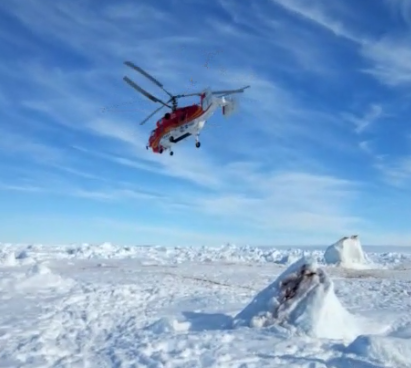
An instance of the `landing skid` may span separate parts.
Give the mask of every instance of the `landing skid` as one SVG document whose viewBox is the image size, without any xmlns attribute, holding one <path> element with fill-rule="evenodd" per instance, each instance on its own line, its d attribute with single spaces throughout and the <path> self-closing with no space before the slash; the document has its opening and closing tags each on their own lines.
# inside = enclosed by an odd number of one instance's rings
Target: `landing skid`
<svg viewBox="0 0 411 368">
<path fill-rule="evenodd" d="M 191 133 L 187 133 L 183 135 L 176 139 L 175 139 L 172 137 L 169 138 L 170 142 L 175 144 L 176 143 L 192 135 Z M 199 134 L 196 134 L 196 141 L 195 145 L 198 149 L 199 148 L 201 147 L 201 143 L 199 140 Z M 170 147 L 170 153 L 169 151 L 170 156 L 173 156 L 174 154 Z M 164 149 L 160 149 L 159 152 L 161 155 L 164 151 Z M 146 146 L 146 149 L 148 149 L 148 146 Z"/>
<path fill-rule="evenodd" d="M 196 141 L 196 144 L 195 144 L 197 148 L 200 148 L 201 144 L 200 141 Z M 171 157 L 172 155 L 173 157 L 174 153 L 171 149 L 169 153 Z M 161 151 L 160 153 L 162 153 Z"/>
<path fill-rule="evenodd" d="M 182 140 L 192 135 L 190 134 L 192 133 L 184 133 L 186 134 L 182 135 L 176 139 L 173 138 L 175 137 L 170 137 L 170 139 L 169 139 L 171 143 L 177 143 Z"/>
</svg>

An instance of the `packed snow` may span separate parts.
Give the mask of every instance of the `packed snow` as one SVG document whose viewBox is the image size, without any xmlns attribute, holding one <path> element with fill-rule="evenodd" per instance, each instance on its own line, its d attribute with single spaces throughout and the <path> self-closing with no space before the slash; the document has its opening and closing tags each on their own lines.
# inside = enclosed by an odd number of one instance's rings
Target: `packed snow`
<svg viewBox="0 0 411 368">
<path fill-rule="evenodd" d="M 324 254 L 324 259 L 327 263 L 349 268 L 365 268 L 369 262 L 363 250 L 359 237 L 357 235 L 353 235 L 349 237 L 344 237 L 337 242 L 329 246 L 326 250 Z"/>
<path fill-rule="evenodd" d="M 271 284 L 259 293 L 244 310 L 239 313 L 234 319 L 234 326 L 266 327 L 271 326 L 280 326 L 315 337 L 330 339 L 338 339 L 350 341 L 362 333 L 372 333 L 384 331 L 384 326 L 378 327 L 349 313 L 340 302 L 334 291 L 334 283 L 324 270 L 317 265 L 315 261 L 303 258 L 290 266 Z M 368 330 L 371 326 L 372 330 Z"/>
<path fill-rule="evenodd" d="M 370 251 L 360 247 L 364 258 L 359 257 L 359 253 L 340 249 L 340 262 L 330 262 L 328 247 L 292 249 L 227 245 L 212 247 L 118 246 L 107 243 L 45 246 L 38 244 L 0 244 L 0 367 L 230 367 L 383 368 L 411 367 L 411 251 L 394 252 L 389 246 Z M 347 267 L 347 257 L 358 260 L 367 267 Z M 346 238 L 354 242 L 360 239 Z"/>
</svg>

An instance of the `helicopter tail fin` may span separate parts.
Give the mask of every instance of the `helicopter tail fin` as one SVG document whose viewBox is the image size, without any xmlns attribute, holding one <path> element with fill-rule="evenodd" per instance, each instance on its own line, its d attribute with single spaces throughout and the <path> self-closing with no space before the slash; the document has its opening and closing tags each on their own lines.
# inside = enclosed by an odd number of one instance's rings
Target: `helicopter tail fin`
<svg viewBox="0 0 411 368">
<path fill-rule="evenodd" d="M 238 101 L 235 97 L 231 96 L 228 98 L 229 97 L 225 97 L 225 103 L 222 107 L 222 113 L 225 117 L 229 117 L 230 116 L 238 110 Z"/>
</svg>

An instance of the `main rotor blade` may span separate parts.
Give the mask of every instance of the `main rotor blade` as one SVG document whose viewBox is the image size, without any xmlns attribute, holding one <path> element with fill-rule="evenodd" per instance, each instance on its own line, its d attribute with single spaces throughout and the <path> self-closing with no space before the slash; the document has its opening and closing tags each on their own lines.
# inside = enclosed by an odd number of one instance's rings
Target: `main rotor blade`
<svg viewBox="0 0 411 368">
<path fill-rule="evenodd" d="M 161 83 L 152 76 L 146 72 L 141 68 L 137 66 L 133 63 L 130 61 L 125 61 L 124 64 L 130 67 L 139 72 L 145 76 L 158 86 L 163 89 L 163 91 L 167 93 L 170 97 L 173 97 L 172 94 L 167 91 Z"/>
<path fill-rule="evenodd" d="M 239 89 L 233 90 L 226 90 L 216 91 L 212 91 L 212 94 L 227 94 L 238 93 L 242 93 L 245 89 L 250 87 L 251 86 L 246 86 L 244 87 Z"/>
<path fill-rule="evenodd" d="M 212 94 L 225 94 L 227 95 L 233 93 L 242 93 L 245 89 L 250 87 L 251 86 L 246 86 L 244 87 L 239 89 L 233 90 L 226 90 L 216 91 L 212 91 Z M 176 95 L 175 98 L 187 97 L 194 96 L 200 96 L 205 92 L 203 91 L 199 92 L 196 92 L 188 94 L 184 94 Z"/>
<path fill-rule="evenodd" d="M 152 95 L 140 87 L 134 82 L 126 76 L 122 79 L 132 87 L 144 95 L 151 100 L 155 102 L 158 102 L 170 108 L 172 107 L 163 101 Z"/>
<path fill-rule="evenodd" d="M 175 98 L 187 97 L 194 96 L 201 96 L 202 92 L 194 92 L 196 93 L 184 94 L 176 95 Z"/>
<path fill-rule="evenodd" d="M 144 119 L 141 123 L 140 121 L 140 125 L 142 125 L 146 122 L 154 115 L 163 108 L 165 107 L 163 106 L 161 106 L 158 108 Z"/>
</svg>

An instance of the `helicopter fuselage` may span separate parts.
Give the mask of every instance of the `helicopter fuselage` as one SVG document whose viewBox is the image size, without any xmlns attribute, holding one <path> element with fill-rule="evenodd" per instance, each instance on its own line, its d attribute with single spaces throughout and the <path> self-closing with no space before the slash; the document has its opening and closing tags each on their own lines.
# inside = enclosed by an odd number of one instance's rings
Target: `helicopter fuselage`
<svg viewBox="0 0 411 368">
<path fill-rule="evenodd" d="M 161 153 L 171 147 L 171 146 L 192 135 L 196 135 L 196 146 L 199 147 L 198 136 L 200 132 L 204 127 L 207 120 L 216 110 L 218 107 L 226 105 L 223 99 L 215 97 L 207 93 L 201 98 L 200 106 L 196 104 L 180 108 L 179 108 L 173 112 L 167 114 L 157 122 L 157 126 L 151 133 L 148 146 L 154 151 L 152 152 Z"/>
</svg>

